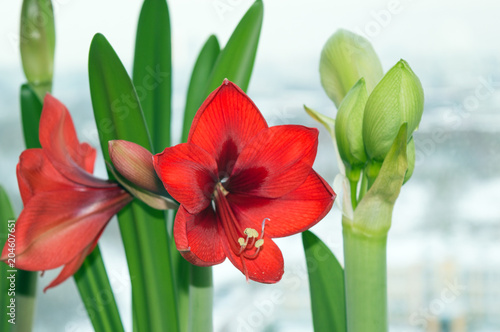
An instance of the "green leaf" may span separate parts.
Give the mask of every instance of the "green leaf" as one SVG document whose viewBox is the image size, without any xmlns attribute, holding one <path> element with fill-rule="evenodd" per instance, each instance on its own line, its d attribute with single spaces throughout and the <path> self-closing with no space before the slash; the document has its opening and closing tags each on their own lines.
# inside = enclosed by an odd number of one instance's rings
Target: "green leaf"
<svg viewBox="0 0 500 332">
<path fill-rule="evenodd" d="M 383 161 L 399 131 L 402 124 L 406 122 L 408 126 L 407 131 L 407 142 L 418 126 L 423 113 L 424 101 L 424 96 L 422 86 L 419 79 L 404 60 L 400 60 L 394 67 L 390 69 L 378 84 L 370 95 L 366 104 L 363 122 L 363 137 L 367 154 L 369 158 L 377 161 Z"/>
<path fill-rule="evenodd" d="M 96 34 L 92 41 L 89 54 L 89 81 L 94 112 L 102 150 L 106 161 L 111 162 L 108 152 L 108 140 L 121 139 L 133 142 L 151 151 L 152 147 L 141 106 L 134 87 L 122 63 L 109 43 L 102 34 Z"/>
<path fill-rule="evenodd" d="M 131 276 L 134 325 L 139 331 L 178 331 L 178 319 L 173 275 L 170 257 L 170 240 L 167 232 L 164 213 L 153 209 L 138 201 L 134 201 L 117 214 Z M 109 140 L 119 139 L 130 141 L 140 145 L 151 151 L 152 148 L 139 101 L 133 85 L 123 65 L 104 35 L 96 34 L 92 41 L 89 56 L 89 81 L 93 108 L 100 139 L 106 161 L 111 162 L 107 150 Z"/>
<path fill-rule="evenodd" d="M 252 72 L 258 45 L 263 18 L 263 1 L 257 0 L 248 10 L 241 20 L 224 48 L 220 54 L 210 78 L 208 88 L 206 92 L 205 97 L 212 91 L 222 84 L 223 80 L 226 78 L 238 85 L 243 91 L 247 90 Z"/>
<path fill-rule="evenodd" d="M 408 166 L 407 157 L 407 125 L 405 122 L 401 127 L 398 134 L 391 147 L 373 184 L 364 196 L 354 212 L 354 216 L 353 221 L 347 221 L 352 229 L 360 233 L 369 234 L 374 237 L 386 235 L 391 225 L 392 213 L 396 199 L 399 195 Z"/>
<path fill-rule="evenodd" d="M 314 332 L 346 332 L 346 318 L 344 280 L 344 272 L 340 264 L 334 255 L 322 241 L 310 231 L 304 231 L 302 235 L 308 270 L 312 312 L 313 316 Z"/>
<path fill-rule="evenodd" d="M 9 266 L 3 262 L 0 262 L 0 277 L 2 281 L 0 283 L 0 317 L 3 317 L 0 321 L 0 331 L 10 332 L 14 330 L 15 325 L 8 322 L 12 317 L 8 315 L 10 311 L 9 307 L 11 300 L 16 298 L 13 296 L 9 296 L 10 279 L 6 279 L 12 274 L 7 270 L 10 270 Z M 14 220 L 14 212 L 8 197 L 2 186 L 0 186 L 0 250 L 3 249 L 9 234 L 8 228 L 14 224 L 8 223 L 9 220 Z"/>
<path fill-rule="evenodd" d="M 168 7 L 165 0 L 145 0 L 143 4 L 139 19 L 136 38 L 133 75 L 133 80 L 153 143 L 154 152 L 160 152 L 170 145 L 170 135 L 172 80 L 170 21 Z"/>
<path fill-rule="evenodd" d="M 216 61 L 220 53 L 220 47 L 216 36 L 211 35 L 205 43 L 198 57 L 194 66 L 189 85 L 187 94 L 183 125 L 182 138 L 182 142 L 186 142 L 187 140 L 191 124 L 197 111 L 207 96 L 208 80 L 213 70 Z"/>
<path fill-rule="evenodd" d="M 98 332 L 119 332 L 124 330 L 120 317 L 113 293 L 100 252 L 98 245 L 89 256 L 88 255 L 79 270 L 75 273 L 74 278 L 78 288 L 79 292 L 95 331 Z"/>
<path fill-rule="evenodd" d="M 21 107 L 21 114 L 24 136 L 25 142 L 27 148 L 40 148 L 41 146 L 39 142 L 39 123 L 43 107 L 42 103 L 35 92 L 33 90 L 28 84 L 23 84 L 20 91 Z"/>
</svg>

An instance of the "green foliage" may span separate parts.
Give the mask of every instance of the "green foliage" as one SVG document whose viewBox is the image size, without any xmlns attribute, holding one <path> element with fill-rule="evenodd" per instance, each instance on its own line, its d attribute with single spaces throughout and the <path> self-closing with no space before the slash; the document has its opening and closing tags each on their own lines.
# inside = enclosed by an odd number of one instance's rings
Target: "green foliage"
<svg viewBox="0 0 500 332">
<path fill-rule="evenodd" d="M 138 24 L 135 49 L 133 76 L 133 82 L 140 102 L 153 144 L 153 152 L 158 153 L 170 145 L 170 133 L 172 84 L 171 41 L 170 21 L 168 7 L 165 0 L 144 0 Z"/>
<path fill-rule="evenodd" d="M 179 331 L 176 294 L 170 257 L 170 242 L 163 212 L 155 210 L 135 200 L 118 214 L 119 223 L 131 276 L 134 326 L 140 331 Z M 94 114 L 105 159 L 111 161 L 107 152 L 108 140 L 121 139 L 136 143 L 151 151 L 152 147 L 139 100 L 131 80 L 114 50 L 103 35 L 96 34 L 91 44 L 89 56 L 89 80 Z"/>
<path fill-rule="evenodd" d="M 334 255 L 326 245 L 316 236 L 310 231 L 302 232 L 302 237 L 307 263 L 309 278 L 309 285 L 314 328 L 314 332 L 346 332 L 346 317 L 344 279 L 344 272 L 340 264 Z"/>
</svg>

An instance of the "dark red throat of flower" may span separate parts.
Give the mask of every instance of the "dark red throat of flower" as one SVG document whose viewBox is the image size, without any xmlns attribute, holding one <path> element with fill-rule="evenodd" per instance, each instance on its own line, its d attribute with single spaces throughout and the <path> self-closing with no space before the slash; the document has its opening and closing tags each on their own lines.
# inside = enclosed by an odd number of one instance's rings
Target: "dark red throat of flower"
<svg viewBox="0 0 500 332">
<path fill-rule="evenodd" d="M 252 260 L 256 258 L 261 250 L 264 243 L 264 230 L 265 222 L 267 218 L 263 220 L 261 233 L 259 235 L 258 231 L 252 228 L 247 228 L 242 231 L 240 225 L 233 212 L 226 198 L 227 191 L 219 181 L 214 191 L 214 197 L 215 207 L 231 249 L 241 260 L 244 274 L 249 281 L 248 271 L 246 267 L 245 260 L 248 259 Z"/>
</svg>

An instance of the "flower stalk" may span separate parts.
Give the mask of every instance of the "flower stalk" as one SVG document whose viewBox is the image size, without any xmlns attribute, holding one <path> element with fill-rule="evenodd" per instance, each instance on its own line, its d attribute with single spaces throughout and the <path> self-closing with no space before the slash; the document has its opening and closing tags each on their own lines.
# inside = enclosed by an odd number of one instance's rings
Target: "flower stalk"
<svg viewBox="0 0 500 332">
<path fill-rule="evenodd" d="M 379 332 L 388 331 L 387 295 L 386 268 L 386 251 L 387 235 L 371 236 L 363 233 L 349 226 L 343 217 L 343 224 L 344 254 L 345 263 L 344 272 L 345 278 L 347 325 L 348 332 Z"/>
</svg>

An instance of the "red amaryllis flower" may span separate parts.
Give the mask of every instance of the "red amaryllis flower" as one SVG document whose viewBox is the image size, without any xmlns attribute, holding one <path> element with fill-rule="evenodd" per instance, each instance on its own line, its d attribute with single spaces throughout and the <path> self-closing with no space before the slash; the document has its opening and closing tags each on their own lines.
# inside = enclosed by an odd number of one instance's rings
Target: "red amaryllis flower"
<svg viewBox="0 0 500 332">
<path fill-rule="evenodd" d="M 48 93 L 45 99 L 40 121 L 39 138 L 42 148 L 25 150 L 21 155 L 17 168 L 18 183 L 24 207 L 15 225 L 15 266 L 23 270 L 42 271 L 64 266 L 57 278 L 51 282 L 45 290 L 59 284 L 74 274 L 79 268 L 87 255 L 91 253 L 110 218 L 132 200 L 131 196 L 115 183 L 98 179 L 92 175 L 96 154 L 96 150 L 86 143 L 80 143 L 77 138 L 74 126 L 69 113 L 65 106 Z M 9 246 L 5 245 L 0 260 L 7 260 Z"/>
<path fill-rule="evenodd" d="M 317 149 L 318 130 L 297 125 L 286 125 L 269 127 L 254 103 L 234 84 L 226 80 L 223 84 L 210 95 L 199 110 L 192 124 L 187 143 L 168 148 L 154 157 L 155 168 L 169 193 L 181 204 L 175 220 L 174 235 L 177 248 L 185 258 L 193 264 L 201 266 L 209 266 L 223 262 L 227 258 L 250 279 L 264 283 L 275 283 L 281 279 L 284 266 L 282 254 L 271 238 L 287 236 L 301 232 L 313 226 L 329 212 L 335 197 L 333 190 L 312 168 Z"/>
</svg>

